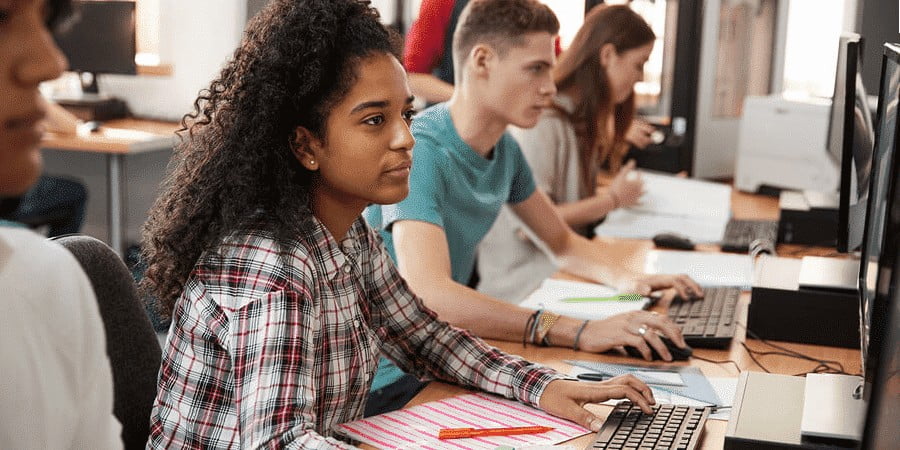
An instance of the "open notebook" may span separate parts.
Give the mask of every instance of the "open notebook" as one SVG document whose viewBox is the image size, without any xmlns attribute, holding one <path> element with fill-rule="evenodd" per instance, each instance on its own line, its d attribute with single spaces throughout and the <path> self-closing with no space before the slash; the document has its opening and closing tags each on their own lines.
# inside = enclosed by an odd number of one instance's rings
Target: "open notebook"
<svg viewBox="0 0 900 450">
<path fill-rule="evenodd" d="M 616 289 L 603 285 L 550 278 L 544 281 L 539 288 L 532 292 L 520 305 L 527 308 L 534 309 L 543 308 L 556 313 L 585 320 L 594 320 L 607 318 L 613 315 L 645 308 L 649 302 L 649 298 L 643 297 L 636 300 L 609 300 L 574 302 L 567 302 L 567 299 L 595 297 L 599 299 L 621 294 Z"/>
<path fill-rule="evenodd" d="M 604 236 L 644 239 L 649 239 L 662 232 L 676 232 L 690 237 L 693 241 L 703 243 L 717 243 L 721 241 L 728 221 L 731 215 L 731 187 L 725 184 L 677 177 L 669 175 L 641 172 L 645 192 L 638 204 L 625 208 L 617 209 L 608 214 L 606 218 L 595 230 L 596 234 Z"/>
<path fill-rule="evenodd" d="M 463 395 L 423 404 L 339 425 L 335 428 L 338 433 L 382 449 L 494 449 L 501 446 L 518 447 L 557 444 L 588 433 L 588 430 L 570 421 L 552 416 L 544 412 L 520 403 L 489 394 L 478 393 Z M 447 440 L 441 440 L 437 437 L 441 428 L 499 428 L 525 426 L 545 426 L 555 428 L 547 433 L 481 437 Z"/>
</svg>

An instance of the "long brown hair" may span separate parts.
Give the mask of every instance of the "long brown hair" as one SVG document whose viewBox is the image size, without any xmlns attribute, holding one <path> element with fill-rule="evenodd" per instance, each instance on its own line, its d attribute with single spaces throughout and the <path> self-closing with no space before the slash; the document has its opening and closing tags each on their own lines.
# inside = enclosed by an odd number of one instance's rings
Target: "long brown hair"
<svg viewBox="0 0 900 450">
<path fill-rule="evenodd" d="M 562 54 L 554 72 L 554 79 L 559 92 L 576 92 L 574 112 L 569 113 L 557 105 L 555 109 L 573 123 L 579 140 L 580 184 L 585 193 L 593 192 L 597 167 L 607 162 L 612 172 L 618 171 L 628 147 L 623 137 L 633 119 L 635 106 L 633 94 L 621 104 L 614 104 L 607 74 L 600 63 L 600 49 L 606 44 L 611 43 L 618 54 L 651 43 L 655 40 L 655 35 L 649 25 L 636 13 L 625 5 L 598 5 L 590 11 L 568 50 Z M 607 124 L 611 113 L 614 118 L 614 135 L 609 137 Z"/>
</svg>

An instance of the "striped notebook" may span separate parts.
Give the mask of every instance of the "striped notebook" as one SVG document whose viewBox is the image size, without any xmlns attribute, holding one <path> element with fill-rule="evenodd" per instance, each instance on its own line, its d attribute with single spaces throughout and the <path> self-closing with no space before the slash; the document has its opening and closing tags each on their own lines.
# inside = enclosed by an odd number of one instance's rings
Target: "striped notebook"
<svg viewBox="0 0 900 450">
<path fill-rule="evenodd" d="M 343 424 L 337 426 L 337 432 L 358 441 L 384 449 L 494 449 L 501 446 L 519 447 L 557 444 L 588 433 L 588 430 L 570 421 L 552 416 L 542 411 L 517 402 L 491 395 L 478 393 L 458 396 Z M 524 426 L 547 426 L 555 429 L 546 433 L 482 437 L 447 440 L 438 439 L 438 431 L 443 428 L 491 428 Z"/>
</svg>

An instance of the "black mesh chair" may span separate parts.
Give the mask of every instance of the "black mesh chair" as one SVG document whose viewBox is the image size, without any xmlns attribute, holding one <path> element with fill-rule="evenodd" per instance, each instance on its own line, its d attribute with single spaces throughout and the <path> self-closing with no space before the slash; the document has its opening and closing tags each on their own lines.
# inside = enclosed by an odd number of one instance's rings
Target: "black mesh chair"
<svg viewBox="0 0 900 450">
<path fill-rule="evenodd" d="M 156 381 L 161 362 L 161 349 L 156 335 L 138 295 L 132 275 L 120 257 L 106 244 L 92 237 L 81 235 L 67 235 L 53 239 L 73 254 L 88 276 L 96 296 L 105 331 L 108 356 L 111 364 L 114 387 L 114 414 L 122 425 L 122 437 L 125 449 L 144 449 L 149 435 L 149 418 L 156 391 Z"/>
</svg>

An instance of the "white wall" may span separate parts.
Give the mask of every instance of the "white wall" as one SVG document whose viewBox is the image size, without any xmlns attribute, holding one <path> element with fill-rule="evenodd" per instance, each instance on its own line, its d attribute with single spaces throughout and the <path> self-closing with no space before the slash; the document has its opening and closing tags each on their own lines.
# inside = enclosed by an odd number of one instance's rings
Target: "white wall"
<svg viewBox="0 0 900 450">
<path fill-rule="evenodd" d="M 160 58 L 162 63 L 172 65 L 172 77 L 104 75 L 100 79 L 101 92 L 125 98 L 135 115 L 143 117 L 154 117 L 175 120 L 190 111 L 192 103 L 199 90 L 206 87 L 234 51 L 240 40 L 246 18 L 246 2 L 241 0 L 160 0 Z"/>
<path fill-rule="evenodd" d="M 235 49 L 240 40 L 245 21 L 246 2 L 237 0 L 160 0 L 160 55 L 162 62 L 172 64 L 173 74 L 167 77 L 145 76 L 103 76 L 99 79 L 101 92 L 124 98 L 136 116 L 178 120 L 190 110 L 199 90 L 206 87 Z M 94 153 L 44 151 L 46 173 L 76 177 L 86 184 L 89 195 L 88 207 L 83 232 L 104 240 L 108 239 L 107 210 L 106 162 L 104 156 Z M 138 242 L 140 228 L 146 219 L 146 213 L 155 199 L 170 155 L 167 151 L 127 157 L 125 165 L 126 187 L 126 243 Z"/>
</svg>

